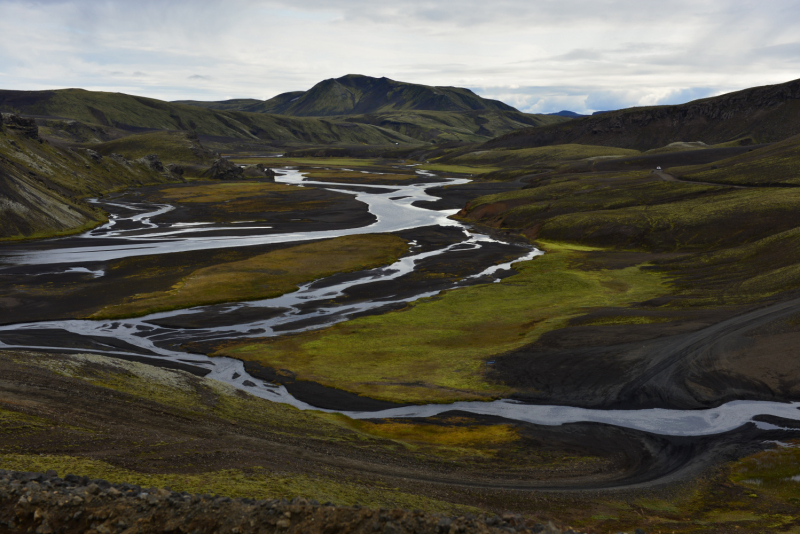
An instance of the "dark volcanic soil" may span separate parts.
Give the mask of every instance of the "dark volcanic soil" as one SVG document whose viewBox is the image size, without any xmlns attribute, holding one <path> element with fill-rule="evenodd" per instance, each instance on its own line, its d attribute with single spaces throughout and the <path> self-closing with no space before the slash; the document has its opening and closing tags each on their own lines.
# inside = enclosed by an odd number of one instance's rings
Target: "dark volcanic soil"
<svg viewBox="0 0 800 534">
<path fill-rule="evenodd" d="M 700 310 L 636 310 L 637 316 L 646 312 L 665 323 L 594 326 L 583 324 L 548 332 L 531 345 L 496 358 L 494 370 L 497 379 L 528 392 L 517 397 L 529 402 L 598 408 L 623 409 L 652 407 L 690 409 L 713 407 L 734 400 L 786 401 L 800 399 L 800 365 L 794 355 L 800 343 L 800 298 L 756 307 Z M 603 316 L 621 316 L 632 310 L 608 309 L 580 318 L 585 323 Z"/>
</svg>

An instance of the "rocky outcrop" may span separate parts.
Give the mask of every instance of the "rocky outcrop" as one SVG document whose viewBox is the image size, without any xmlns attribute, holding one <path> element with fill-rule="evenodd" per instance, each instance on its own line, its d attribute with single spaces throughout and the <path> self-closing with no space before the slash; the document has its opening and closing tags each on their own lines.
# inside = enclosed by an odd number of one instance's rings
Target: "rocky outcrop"
<svg viewBox="0 0 800 534">
<path fill-rule="evenodd" d="M 103 158 L 104 157 L 95 151 L 90 149 L 83 149 L 84 153 L 97 163 L 99 163 Z"/>
<path fill-rule="evenodd" d="M 273 170 L 264 166 L 263 164 L 259 163 L 259 164 L 247 166 L 243 169 L 243 176 L 250 178 L 261 178 L 270 181 L 274 182 L 277 175 Z"/>
<path fill-rule="evenodd" d="M 183 176 L 185 172 L 185 168 L 181 166 L 176 164 L 171 163 L 167 165 L 167 170 L 171 173 L 177 176 Z"/>
<path fill-rule="evenodd" d="M 216 160 L 209 170 L 204 173 L 204 176 L 212 179 L 221 180 L 233 180 L 241 178 L 244 172 L 243 168 L 233 163 L 229 159 L 221 158 Z"/>
<path fill-rule="evenodd" d="M 117 153 L 111 153 L 109 156 L 110 158 L 120 164 L 124 165 L 127 167 L 131 166 L 130 165 L 130 161 L 128 160 L 123 156 Z"/>
<path fill-rule="evenodd" d="M 158 154 L 153 154 L 142 157 L 136 161 L 144 165 L 151 170 L 158 172 L 164 172 L 165 168 L 163 164 L 160 160 Z"/>
<path fill-rule="evenodd" d="M 9 129 L 12 133 L 16 133 L 32 139 L 39 139 L 38 131 L 38 127 L 35 120 L 22 117 L 18 115 L 10 113 L 2 113 L 2 123 L 5 129 Z"/>
<path fill-rule="evenodd" d="M 241 534 L 252 533 L 319 534 L 337 532 L 372 534 L 380 532 L 391 534 L 495 534 L 524 533 L 558 534 L 562 532 L 553 525 L 527 524 L 522 516 L 511 514 L 487 517 L 464 516 L 450 517 L 418 511 L 394 510 L 371 510 L 357 506 L 341 507 L 305 499 L 281 500 L 233 499 L 226 497 L 180 493 L 165 489 L 145 488 L 130 484 L 117 484 L 71 475 L 60 478 L 52 470 L 44 474 L 0 470 L 0 532 L 50 534 L 57 532 L 67 534 L 89 532 L 112 533 L 135 533 L 190 532 L 199 534 L 216 532 Z"/>
</svg>

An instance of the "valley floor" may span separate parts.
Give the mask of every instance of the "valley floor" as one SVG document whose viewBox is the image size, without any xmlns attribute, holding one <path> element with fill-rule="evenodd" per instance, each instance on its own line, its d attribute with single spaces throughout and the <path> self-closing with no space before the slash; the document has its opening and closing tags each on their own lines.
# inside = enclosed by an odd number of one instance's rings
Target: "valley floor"
<svg viewBox="0 0 800 534">
<path fill-rule="evenodd" d="M 103 199 L 117 210 L 113 223 L 88 236 L 7 246 L 2 250 L 0 340 L 0 469 L 59 472 L 190 492 L 257 498 L 298 496 L 347 505 L 414 508 L 452 514 L 512 511 L 529 520 L 610 532 L 641 527 L 649 531 L 724 532 L 738 529 L 796 531 L 800 486 L 794 480 L 800 436 L 797 421 L 765 417 L 724 434 L 675 437 L 593 422 L 547 426 L 455 411 L 428 418 L 354 419 L 321 410 L 300 410 L 246 393 L 248 379 L 284 386 L 293 399 L 330 410 L 374 410 L 408 404 L 513 398 L 530 403 L 619 409 L 715 407 L 732 400 L 797 401 L 800 374 L 792 357 L 798 334 L 798 305 L 789 236 L 795 232 L 794 191 L 736 189 L 671 171 L 684 182 L 668 181 L 648 172 L 578 174 L 569 169 L 450 185 L 395 162 L 292 161 L 318 185 L 259 180 L 153 185 Z M 381 224 L 392 209 L 437 223 L 357 235 L 333 234 Z M 159 242 L 195 244 L 215 239 L 221 246 L 146 255 L 125 251 Z M 84 246 L 106 256 L 75 264 L 35 260 Z M 221 377 L 223 356 L 241 360 L 251 377 L 227 376 L 228 384 L 207 377 Z M 399 208 L 423 182 L 435 196 Z M 784 258 L 771 277 L 757 280 L 758 272 L 777 254 Z M 281 240 L 283 235 L 324 232 L 335 239 Z M 236 240 L 267 239 L 247 246 L 229 246 Z M 314 298 L 290 300 L 296 287 Z M 159 204 L 174 208 L 143 218 Z M 457 218 L 469 227 L 445 217 L 464 206 Z M 531 242 L 545 252 L 532 260 Z M 747 225 L 738 220 L 744 209 L 751 216 Z"/>
</svg>

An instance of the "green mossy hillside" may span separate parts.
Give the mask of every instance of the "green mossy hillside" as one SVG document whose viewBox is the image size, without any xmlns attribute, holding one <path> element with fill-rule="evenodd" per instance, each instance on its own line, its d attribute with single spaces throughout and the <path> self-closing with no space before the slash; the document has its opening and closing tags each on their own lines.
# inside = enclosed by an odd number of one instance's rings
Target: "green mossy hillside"
<svg viewBox="0 0 800 534">
<path fill-rule="evenodd" d="M 71 89 L 50 91 L 0 91 L 0 109 L 14 109 L 23 114 L 71 119 L 83 126 L 64 126 L 64 120 L 51 122 L 47 133 L 62 138 L 92 140 L 118 137 L 118 132 L 139 132 L 143 130 L 184 131 L 214 139 L 247 140 L 266 145 L 272 143 L 279 147 L 308 145 L 381 146 L 388 148 L 400 145 L 408 147 L 419 146 L 432 142 L 463 141 L 480 142 L 515 130 L 567 120 L 559 117 L 524 114 L 504 105 L 496 106 L 436 107 L 417 110 L 405 108 L 365 111 L 325 113 L 321 116 L 288 115 L 253 111 L 250 106 L 223 106 L 219 108 L 166 102 L 132 95 Z M 472 98 L 482 100 L 473 93 Z"/>
<path fill-rule="evenodd" d="M 39 138 L 21 134 L 6 126 L 0 133 L 0 240 L 46 237 L 81 232 L 106 221 L 105 213 L 83 200 L 88 197 L 97 197 L 115 190 L 152 183 L 179 181 L 179 177 L 167 172 L 159 173 L 142 164 L 108 157 L 97 157 L 84 149 L 59 147 Z"/>
<path fill-rule="evenodd" d="M 198 138 L 190 133 L 179 131 L 161 131 L 134 135 L 98 144 L 86 145 L 91 149 L 106 156 L 117 153 L 128 159 L 137 159 L 156 153 L 164 164 L 172 163 L 180 165 L 210 165 L 219 157 L 216 153 L 203 147 Z"/>
<path fill-rule="evenodd" d="M 741 186 L 783 186 L 800 187 L 800 135 L 787 139 L 747 153 L 710 164 L 687 167 L 676 167 L 668 169 L 669 173 L 684 180 L 736 185 Z"/>
<path fill-rule="evenodd" d="M 511 150 L 500 149 L 494 150 L 478 150 L 454 156 L 441 158 L 441 160 L 452 164 L 497 166 L 508 167 L 533 166 L 538 168 L 545 167 L 556 167 L 565 162 L 593 158 L 604 158 L 633 156 L 641 154 L 638 150 L 624 149 L 611 147 L 571 144 Z"/>
</svg>

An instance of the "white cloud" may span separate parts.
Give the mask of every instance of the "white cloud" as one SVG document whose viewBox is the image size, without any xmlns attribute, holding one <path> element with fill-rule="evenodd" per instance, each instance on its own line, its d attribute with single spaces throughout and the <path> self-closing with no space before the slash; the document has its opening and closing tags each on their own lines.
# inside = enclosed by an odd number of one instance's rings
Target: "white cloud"
<svg viewBox="0 0 800 534">
<path fill-rule="evenodd" d="M 674 103 L 751 86 L 777 83 L 800 77 L 800 7 L 795 0 L 773 0 L 756 4 L 739 0 L 663 0 L 657 3 L 628 0 L 437 0 L 397 0 L 390 3 L 371 0 L 230 0 L 224 3 L 207 0 L 104 0 L 0 0 L 0 86 L 11 89 L 36 89 L 70 87 L 131 92 L 163 99 L 221 99 L 229 96 L 265 99 L 285 91 L 306 89 L 322 79 L 357 73 L 427 84 L 465 86 L 526 111 L 551 112 L 563 109 L 585 112 L 612 107 Z"/>
</svg>

